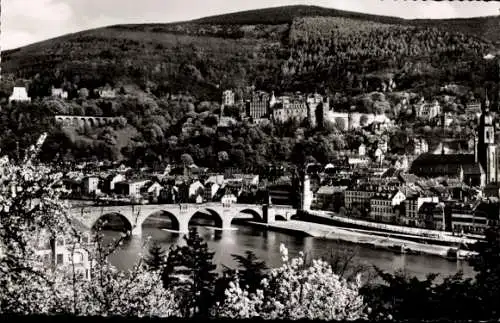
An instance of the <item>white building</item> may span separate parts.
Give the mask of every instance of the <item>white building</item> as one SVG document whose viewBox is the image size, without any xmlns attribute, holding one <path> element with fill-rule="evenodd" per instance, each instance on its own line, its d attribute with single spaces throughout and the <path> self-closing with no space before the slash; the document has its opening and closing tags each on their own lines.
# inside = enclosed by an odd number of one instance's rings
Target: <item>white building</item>
<svg viewBox="0 0 500 323">
<path fill-rule="evenodd" d="M 148 180 L 130 180 L 132 181 L 119 182 L 115 184 L 115 188 L 118 194 L 127 195 L 125 196 L 134 197 L 139 197 L 141 193 L 141 189 L 150 181 Z"/>
<path fill-rule="evenodd" d="M 14 102 L 12 101 L 19 102 L 31 102 L 31 99 L 28 95 L 27 91 L 25 87 L 15 87 L 14 86 L 12 95 L 9 98 L 9 102 Z"/>
<path fill-rule="evenodd" d="M 219 184 L 211 182 L 207 182 L 206 184 L 205 182 L 204 199 L 207 201 L 211 201 L 219 190 L 221 186 Z"/>
<path fill-rule="evenodd" d="M 199 194 L 200 190 L 202 191 L 204 190 L 204 186 L 200 181 L 196 181 L 189 185 L 189 189 L 188 193 L 189 195 L 189 199 L 194 198 Z"/>
<path fill-rule="evenodd" d="M 231 106 L 235 104 L 235 93 L 231 90 L 227 90 L 223 92 L 222 97 L 222 104 L 226 106 Z"/>
<path fill-rule="evenodd" d="M 97 176 L 88 176 L 83 179 L 83 190 L 85 194 L 89 194 L 98 193 L 98 189 L 99 179 Z"/>
<path fill-rule="evenodd" d="M 84 279 L 89 280 L 91 279 L 91 273 L 92 261 L 89 256 L 88 248 L 92 243 L 90 235 L 87 231 L 82 234 L 82 241 L 75 244 L 70 241 L 66 241 L 62 238 L 56 239 L 55 244 L 51 245 L 49 240 L 45 234 L 41 233 L 36 238 L 36 254 L 39 258 L 41 260 L 40 265 L 47 269 L 56 268 L 72 268 L 74 264 L 75 273 Z"/>
<path fill-rule="evenodd" d="M 442 111 L 438 101 L 436 100 L 432 102 L 434 103 L 428 103 L 422 102 L 417 105 L 415 110 L 416 114 L 417 119 L 427 120 L 428 121 L 433 119 L 440 115 Z"/>
<path fill-rule="evenodd" d="M 229 193 L 231 194 L 226 194 L 222 197 L 221 202 L 223 205 L 224 206 L 229 206 L 237 202 L 237 197 L 233 194 Z"/>
</svg>

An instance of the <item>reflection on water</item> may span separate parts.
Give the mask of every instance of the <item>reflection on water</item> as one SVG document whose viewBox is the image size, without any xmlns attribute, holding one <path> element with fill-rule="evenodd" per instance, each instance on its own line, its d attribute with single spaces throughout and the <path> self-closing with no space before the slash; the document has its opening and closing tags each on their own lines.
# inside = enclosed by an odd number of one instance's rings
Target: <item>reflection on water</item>
<svg viewBox="0 0 500 323">
<path fill-rule="evenodd" d="M 280 244 L 283 243 L 288 247 L 290 257 L 297 256 L 300 251 L 304 251 L 314 257 L 327 257 L 333 251 L 344 250 L 355 251 L 356 255 L 353 261 L 357 264 L 363 264 L 367 266 L 376 266 L 385 271 L 393 272 L 402 268 L 408 273 L 423 279 L 428 273 L 439 273 L 441 277 L 454 274 L 459 270 L 463 270 L 465 277 L 473 277 L 473 269 L 464 262 L 452 262 L 438 257 L 411 255 L 397 255 L 391 252 L 373 249 L 357 245 L 344 243 L 332 240 L 317 239 L 310 237 L 303 237 L 271 231 L 265 231 L 261 228 L 257 228 L 243 225 L 231 225 L 238 230 L 221 231 L 208 227 L 213 224 L 207 220 L 198 219 L 195 224 L 201 237 L 207 242 L 210 249 L 215 252 L 214 259 L 218 266 L 217 270 L 221 271 L 224 265 L 235 268 L 236 264 L 231 255 L 236 254 L 242 255 L 248 250 L 252 251 L 269 266 L 273 267 L 281 265 L 281 258 L 279 250 Z M 160 244 L 164 249 L 168 249 L 172 244 L 185 244 L 180 234 L 158 228 L 158 223 L 148 223 L 143 226 L 143 234 L 141 238 L 133 237 L 125 242 L 109 259 L 118 268 L 125 270 L 131 268 L 137 260 L 140 253 L 147 254 L 147 248 L 141 249 L 149 237 Z M 118 237 L 118 233 L 107 231 L 105 235 L 107 239 Z"/>
</svg>

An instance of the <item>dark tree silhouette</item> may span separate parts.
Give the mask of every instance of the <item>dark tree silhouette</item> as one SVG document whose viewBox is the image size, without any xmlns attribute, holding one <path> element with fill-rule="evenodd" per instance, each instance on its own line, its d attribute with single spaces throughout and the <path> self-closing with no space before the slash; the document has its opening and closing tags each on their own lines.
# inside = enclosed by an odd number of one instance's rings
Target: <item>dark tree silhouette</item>
<svg viewBox="0 0 500 323">
<path fill-rule="evenodd" d="M 186 245 L 181 247 L 177 246 L 172 247 L 167 258 L 163 273 L 163 282 L 165 288 L 174 288 L 177 294 L 180 299 L 181 309 L 185 317 L 197 316 L 200 317 L 207 317 L 210 309 L 214 303 L 214 286 L 218 275 L 213 271 L 217 268 L 213 263 L 214 252 L 209 251 L 207 243 L 202 240 L 198 233 L 196 228 L 190 228 L 188 235 L 184 237 Z"/>
</svg>

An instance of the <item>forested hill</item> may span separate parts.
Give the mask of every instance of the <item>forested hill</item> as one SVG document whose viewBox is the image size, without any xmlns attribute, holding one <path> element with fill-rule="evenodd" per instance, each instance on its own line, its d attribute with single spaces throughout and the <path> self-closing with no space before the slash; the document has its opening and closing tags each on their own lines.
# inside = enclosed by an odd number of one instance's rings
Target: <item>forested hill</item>
<svg viewBox="0 0 500 323">
<path fill-rule="evenodd" d="M 316 16 L 333 17 L 340 17 L 389 24 L 410 25 L 420 27 L 427 27 L 446 28 L 446 29 L 478 36 L 493 42 L 500 42 L 500 36 L 497 31 L 500 26 L 500 16 L 493 16 L 469 18 L 449 19 L 412 19 L 410 20 L 397 17 L 374 15 L 315 6 L 295 5 L 237 12 L 202 18 L 190 22 L 199 24 L 242 25 L 267 24 L 267 25 L 292 23 L 295 18 L 300 17 L 312 17 Z"/>
<path fill-rule="evenodd" d="M 340 10 L 315 6 L 296 5 L 294 6 L 286 6 L 244 11 L 213 16 L 203 18 L 191 21 L 194 23 L 205 24 L 233 24 L 237 25 L 270 24 L 283 24 L 292 23 L 293 20 L 298 17 L 324 16 L 331 17 L 340 17 L 357 19 L 384 23 L 397 24 L 401 24 L 405 22 L 403 18 L 367 14 Z"/>
<path fill-rule="evenodd" d="M 63 87 L 74 93 L 76 88 L 85 87 L 91 89 L 108 84 L 115 86 L 131 84 L 150 89 L 157 96 L 176 91 L 189 91 L 197 96 L 210 99 L 219 96 L 220 88 L 253 85 L 259 88 L 281 90 L 366 90 L 366 78 L 393 78 L 401 87 L 410 88 L 420 85 L 423 79 L 429 84 L 447 82 L 473 82 L 484 77 L 480 61 L 485 54 L 493 50 L 498 39 L 499 17 L 444 20 L 406 20 L 399 18 L 370 15 L 311 6 L 288 6 L 235 13 L 185 22 L 164 24 L 119 25 L 79 32 L 4 52 L 2 64 L 3 71 L 31 81 L 30 94 L 34 97 L 47 94 L 52 86 Z M 5 90 L 13 85 L 4 80 Z"/>
</svg>

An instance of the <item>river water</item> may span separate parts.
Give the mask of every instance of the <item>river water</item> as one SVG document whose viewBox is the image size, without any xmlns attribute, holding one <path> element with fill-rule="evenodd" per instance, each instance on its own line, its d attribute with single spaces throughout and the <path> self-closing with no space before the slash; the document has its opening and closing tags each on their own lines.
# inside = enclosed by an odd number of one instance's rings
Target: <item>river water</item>
<svg viewBox="0 0 500 323">
<path fill-rule="evenodd" d="M 375 266 L 387 272 L 394 272 L 403 268 L 410 275 L 423 279 L 429 273 L 436 273 L 443 277 L 452 275 L 461 270 L 465 277 L 474 277 L 474 270 L 464 261 L 449 261 L 440 257 L 421 255 L 399 255 L 389 251 L 377 250 L 367 247 L 336 241 L 271 231 L 242 224 L 232 224 L 232 230 L 221 231 L 210 227 L 211 222 L 203 219 L 198 219 L 192 224 L 197 226 L 199 234 L 208 244 L 210 250 L 215 252 L 214 260 L 218 267 L 218 271 L 222 271 L 223 265 L 235 268 L 237 263 L 232 259 L 232 254 L 238 254 L 243 255 L 248 250 L 253 252 L 270 267 L 276 267 L 281 265 L 280 244 L 285 244 L 288 249 L 290 257 L 297 256 L 300 251 L 306 252 L 315 258 L 320 257 L 326 257 L 332 252 L 354 253 L 353 263 L 371 268 Z M 130 269 L 138 259 L 140 254 L 148 255 L 146 241 L 157 241 L 166 251 L 171 245 L 184 243 L 182 236 L 178 233 L 163 229 L 169 225 L 157 220 L 151 220 L 143 225 L 142 237 L 133 237 L 126 241 L 110 258 L 111 263 L 120 269 L 125 270 Z M 105 231 L 106 240 L 118 237 L 118 232 Z"/>
</svg>

